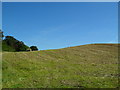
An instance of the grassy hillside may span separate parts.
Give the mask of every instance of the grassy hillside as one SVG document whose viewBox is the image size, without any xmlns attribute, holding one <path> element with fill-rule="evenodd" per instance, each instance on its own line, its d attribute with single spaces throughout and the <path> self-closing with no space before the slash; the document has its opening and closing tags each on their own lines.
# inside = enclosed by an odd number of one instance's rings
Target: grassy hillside
<svg viewBox="0 0 120 90">
<path fill-rule="evenodd" d="M 114 88 L 118 87 L 118 45 L 116 44 L 92 44 L 90 45 L 85 45 L 67 48 L 61 49 L 51 50 L 47 50 L 28 52 L 3 52 L 3 88 L 54 88 L 103 88 Z"/>
</svg>

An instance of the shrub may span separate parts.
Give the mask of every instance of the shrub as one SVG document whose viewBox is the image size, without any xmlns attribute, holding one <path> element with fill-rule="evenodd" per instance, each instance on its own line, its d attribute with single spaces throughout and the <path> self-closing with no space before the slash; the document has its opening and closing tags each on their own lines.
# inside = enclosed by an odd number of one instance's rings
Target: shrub
<svg viewBox="0 0 120 90">
<path fill-rule="evenodd" d="M 38 51 L 38 50 L 37 46 L 32 46 L 30 47 L 32 51 Z"/>
</svg>

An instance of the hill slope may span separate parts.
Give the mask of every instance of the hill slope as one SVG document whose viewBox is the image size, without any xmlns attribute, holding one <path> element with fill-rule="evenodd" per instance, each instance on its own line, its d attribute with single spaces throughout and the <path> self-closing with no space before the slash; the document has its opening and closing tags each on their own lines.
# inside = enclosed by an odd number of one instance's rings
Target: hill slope
<svg viewBox="0 0 120 90">
<path fill-rule="evenodd" d="M 83 87 L 88 88 L 114 88 L 118 86 L 118 45 L 116 44 L 92 44 L 90 45 L 86 45 L 73 47 L 61 49 L 53 50 L 47 50 L 28 52 L 3 52 L 3 88 L 18 88 L 16 87 L 23 88 L 79 88 Z"/>
</svg>

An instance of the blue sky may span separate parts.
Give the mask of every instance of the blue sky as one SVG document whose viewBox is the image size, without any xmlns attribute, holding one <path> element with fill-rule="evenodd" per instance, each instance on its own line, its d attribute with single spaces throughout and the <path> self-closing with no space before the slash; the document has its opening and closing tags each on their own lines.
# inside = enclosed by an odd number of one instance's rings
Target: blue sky
<svg viewBox="0 0 120 90">
<path fill-rule="evenodd" d="M 61 3 L 49 2 L 44 2 L 46 3 L 40 2 L 35 3 L 33 2 L 19 2 L 17 3 L 13 2 L 9 3 L 5 2 L 3 4 L 3 22 L 2 26 L 5 35 L 9 35 L 13 36 L 17 39 L 22 41 L 26 43 L 25 44 L 29 46 L 36 45 L 40 50 L 51 49 L 63 48 L 65 47 L 81 45 L 85 44 L 98 43 L 113 43 L 117 42 L 118 36 L 118 7 L 116 2 L 101 2 L 103 3 L 97 2 L 81 2 L 77 3 L 73 2 L 70 3 L 66 2 Z"/>
<path fill-rule="evenodd" d="M 0 30 L 2 27 L 2 2 L 0 0 Z"/>
</svg>

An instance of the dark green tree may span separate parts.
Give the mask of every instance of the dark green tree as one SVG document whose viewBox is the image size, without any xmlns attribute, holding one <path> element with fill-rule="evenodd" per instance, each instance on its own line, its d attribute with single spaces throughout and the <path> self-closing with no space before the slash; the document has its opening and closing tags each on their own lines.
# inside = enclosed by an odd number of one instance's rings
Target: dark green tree
<svg viewBox="0 0 120 90">
<path fill-rule="evenodd" d="M 0 28 L 0 38 L 3 39 L 4 35 L 3 36 L 3 32 Z"/>
<path fill-rule="evenodd" d="M 4 40 L 3 41 L 9 46 L 15 49 L 15 51 L 26 51 L 28 49 L 26 48 L 30 48 L 29 47 L 25 45 L 22 41 L 18 41 L 18 40 L 11 36 L 6 36 Z"/>
<path fill-rule="evenodd" d="M 32 46 L 30 47 L 32 51 L 38 51 L 38 50 L 37 46 Z"/>
</svg>

